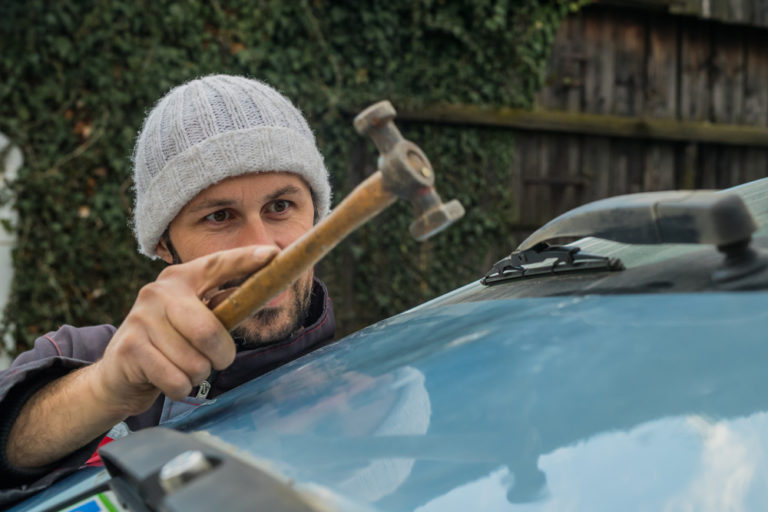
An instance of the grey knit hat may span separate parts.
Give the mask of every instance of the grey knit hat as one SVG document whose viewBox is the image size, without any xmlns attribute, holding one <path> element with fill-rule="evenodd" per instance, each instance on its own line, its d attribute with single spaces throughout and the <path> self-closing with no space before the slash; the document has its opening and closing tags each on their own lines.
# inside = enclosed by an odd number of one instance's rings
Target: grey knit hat
<svg viewBox="0 0 768 512">
<path fill-rule="evenodd" d="M 328 174 L 316 145 L 314 136 L 302 114 L 288 99 L 271 87 L 259 81 L 236 76 L 213 75 L 191 81 L 173 89 L 160 100 L 149 114 L 138 137 L 133 155 L 135 188 L 134 229 L 141 253 L 156 259 L 156 247 L 165 229 L 187 203 L 204 189 L 227 178 L 253 172 L 283 171 L 297 174 L 307 182 L 316 202 L 315 207 L 320 219 L 329 213 L 331 196 Z"/>
</svg>

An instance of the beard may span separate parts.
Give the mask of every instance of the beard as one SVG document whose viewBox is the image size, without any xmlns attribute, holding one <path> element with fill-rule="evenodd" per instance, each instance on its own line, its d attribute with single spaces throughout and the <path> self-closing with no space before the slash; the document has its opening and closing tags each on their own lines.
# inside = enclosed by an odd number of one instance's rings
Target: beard
<svg viewBox="0 0 768 512">
<path fill-rule="evenodd" d="M 283 305 L 276 307 L 265 307 L 255 313 L 233 330 L 231 334 L 238 347 L 247 348 L 254 348 L 278 342 L 287 338 L 302 328 L 309 312 L 312 290 L 312 272 L 309 273 L 293 283 L 289 289 L 291 296 Z"/>
<path fill-rule="evenodd" d="M 292 284 L 289 289 L 293 295 L 287 303 L 278 307 L 265 307 L 255 313 L 230 332 L 230 334 L 238 347 L 253 348 L 281 341 L 301 329 L 309 314 L 313 283 L 314 272 L 311 268 L 307 273 Z M 162 239 L 172 258 L 171 264 L 181 264 L 182 260 L 170 238 L 169 228 L 162 235 Z M 239 286 L 246 281 L 248 276 L 232 280 L 220 286 L 218 291 L 222 292 Z M 209 303 L 211 297 L 204 301 L 212 310 L 220 301 Z"/>
</svg>

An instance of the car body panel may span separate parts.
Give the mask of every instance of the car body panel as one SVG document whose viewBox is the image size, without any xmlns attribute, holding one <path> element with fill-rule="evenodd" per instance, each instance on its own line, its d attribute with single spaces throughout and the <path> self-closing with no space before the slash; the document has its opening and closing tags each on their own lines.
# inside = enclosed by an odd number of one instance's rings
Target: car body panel
<svg viewBox="0 0 768 512">
<path fill-rule="evenodd" d="M 348 338 L 307 361 L 301 361 L 235 391 L 215 406 L 188 419 L 180 428 L 207 431 L 247 451 L 275 462 L 286 475 L 300 481 L 316 482 L 351 497 L 372 502 L 383 510 L 414 510 L 455 489 L 500 473 L 510 499 L 502 510 L 514 510 L 513 504 L 532 500 L 543 507 L 567 499 L 593 499 L 594 506 L 617 489 L 611 472 L 623 473 L 623 497 L 644 496 L 647 503 L 667 504 L 687 487 L 695 487 L 697 475 L 718 470 L 718 454 L 709 454 L 711 438 L 720 429 L 748 454 L 768 452 L 768 431 L 754 426 L 767 426 L 768 396 L 760 386 L 768 353 L 768 292 L 531 299 L 436 306 L 394 318 Z M 757 505 L 768 506 L 768 464 L 760 457 L 751 461 L 752 473 L 740 476 L 740 491 Z M 585 463 L 570 474 L 553 466 L 561 491 L 545 483 L 546 466 L 573 450 Z M 396 407 L 410 405 L 400 395 L 414 393 L 408 415 Z M 644 442 L 651 452 L 638 457 Z M 455 318 L 472 319 L 457 326 Z M 731 336 L 736 325 L 740 336 Z"/>
<path fill-rule="evenodd" d="M 768 507 L 768 460 L 768 396 L 760 386 L 768 353 L 768 292 L 677 295 L 599 296 L 503 300 L 429 307 L 394 317 L 245 385 L 172 425 L 182 430 L 204 430 L 252 454 L 271 460 L 287 476 L 303 482 L 314 482 L 383 510 L 460 509 L 446 504 L 450 493 L 463 492 L 462 500 L 482 500 L 494 495 L 496 510 L 567 508 L 611 509 L 633 496 L 643 499 L 649 510 L 676 503 L 703 503 L 712 489 L 704 484 L 723 470 L 736 467 L 730 504 Z M 736 325 L 741 335 L 730 336 Z"/>
<path fill-rule="evenodd" d="M 189 432 L 204 431 L 272 464 L 290 479 L 318 484 L 344 496 L 391 511 L 478 510 L 756 510 L 768 508 L 768 397 L 765 370 L 768 359 L 768 291 L 621 294 L 482 299 L 483 291 L 495 288 L 474 283 L 349 336 L 237 388 L 166 426 Z M 632 269 L 703 250 L 692 246 L 635 247 L 585 239 L 589 252 L 624 257 Z M 82 489 L 106 478 L 102 473 L 76 475 L 14 509 L 28 511 L 73 496 L 73 481 Z M 758 236 L 768 235 L 768 179 L 734 190 L 743 195 L 761 225 Z"/>
</svg>

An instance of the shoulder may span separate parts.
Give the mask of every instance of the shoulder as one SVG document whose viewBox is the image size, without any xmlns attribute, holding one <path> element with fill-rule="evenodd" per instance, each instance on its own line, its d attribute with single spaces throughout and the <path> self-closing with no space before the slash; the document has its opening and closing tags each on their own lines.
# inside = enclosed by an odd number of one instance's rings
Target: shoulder
<svg viewBox="0 0 768 512">
<path fill-rule="evenodd" d="M 113 325 L 104 324 L 99 326 L 77 327 L 65 325 L 55 331 L 50 332 L 36 339 L 32 349 L 22 354 L 14 361 L 13 366 L 34 360 L 49 357 L 65 357 L 87 362 L 92 362 L 101 357 L 116 329 Z"/>
</svg>

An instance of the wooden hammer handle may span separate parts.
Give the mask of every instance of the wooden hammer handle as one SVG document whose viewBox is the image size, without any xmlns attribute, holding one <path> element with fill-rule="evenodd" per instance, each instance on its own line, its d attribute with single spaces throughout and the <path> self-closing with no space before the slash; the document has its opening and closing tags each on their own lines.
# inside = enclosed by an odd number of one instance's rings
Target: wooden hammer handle
<svg viewBox="0 0 768 512">
<path fill-rule="evenodd" d="M 228 330 L 232 329 L 288 287 L 308 269 L 316 263 L 350 233 L 386 208 L 396 200 L 396 196 L 383 186 L 381 172 L 377 171 L 356 188 L 324 219 L 276 256 L 270 263 L 247 279 L 241 286 L 212 311 Z"/>
</svg>

